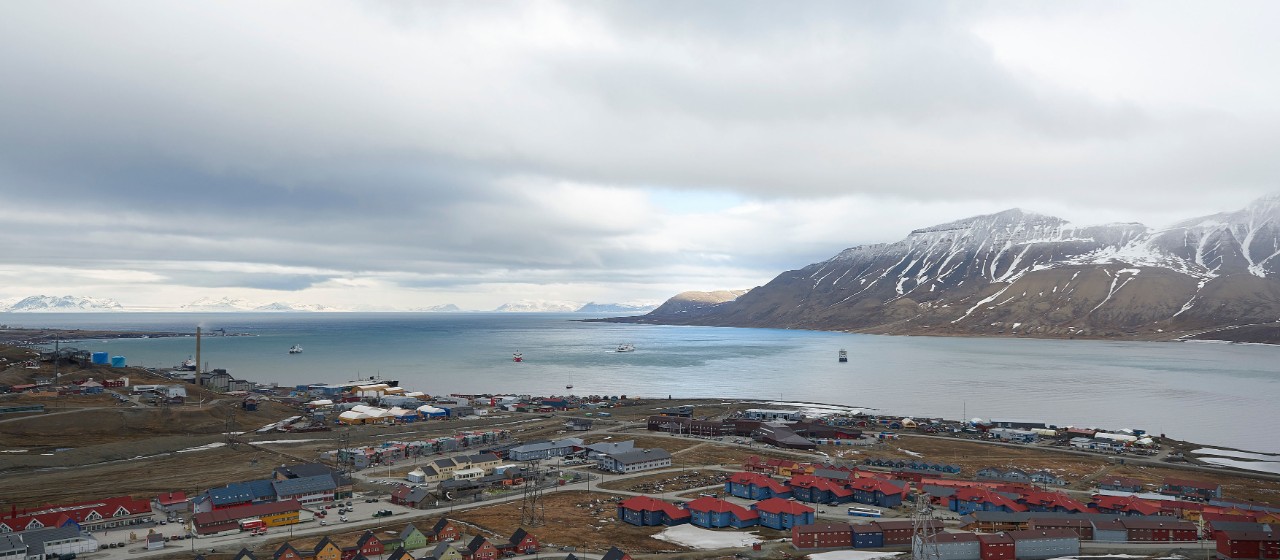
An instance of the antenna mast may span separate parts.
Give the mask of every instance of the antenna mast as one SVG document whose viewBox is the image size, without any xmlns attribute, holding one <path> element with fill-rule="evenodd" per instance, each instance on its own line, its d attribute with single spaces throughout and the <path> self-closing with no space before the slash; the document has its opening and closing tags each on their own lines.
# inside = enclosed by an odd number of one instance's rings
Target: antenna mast
<svg viewBox="0 0 1280 560">
<path fill-rule="evenodd" d="M 912 516 L 913 535 L 912 540 L 912 560 L 941 560 L 941 555 L 938 547 L 937 538 L 938 529 L 933 516 L 933 509 L 927 494 L 921 490 L 916 495 Z"/>
</svg>

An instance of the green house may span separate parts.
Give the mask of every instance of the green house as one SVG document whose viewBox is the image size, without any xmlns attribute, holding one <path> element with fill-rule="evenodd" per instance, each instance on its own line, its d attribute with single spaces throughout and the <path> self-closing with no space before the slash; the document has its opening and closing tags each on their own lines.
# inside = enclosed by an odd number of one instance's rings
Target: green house
<svg viewBox="0 0 1280 560">
<path fill-rule="evenodd" d="M 399 533 L 399 539 L 403 548 L 407 550 L 414 550 L 427 547 L 428 539 L 422 532 L 418 530 L 414 524 L 410 523 Z"/>
</svg>

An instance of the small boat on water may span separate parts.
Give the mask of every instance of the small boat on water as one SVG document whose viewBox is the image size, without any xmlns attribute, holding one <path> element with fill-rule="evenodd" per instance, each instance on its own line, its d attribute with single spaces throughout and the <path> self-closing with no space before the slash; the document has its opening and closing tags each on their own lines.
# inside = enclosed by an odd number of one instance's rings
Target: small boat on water
<svg viewBox="0 0 1280 560">
<path fill-rule="evenodd" d="M 838 351 L 838 361 L 842 363 L 848 362 L 848 355 L 846 350 L 842 349 Z"/>
<path fill-rule="evenodd" d="M 300 345 L 294 344 L 288 351 L 289 354 L 298 354 L 302 353 L 303 349 Z"/>
<path fill-rule="evenodd" d="M 523 361 L 523 357 L 521 352 L 517 351 L 513 353 L 513 362 L 521 362 Z"/>
<path fill-rule="evenodd" d="M 623 344 L 617 347 L 616 352 L 632 352 L 636 350 L 636 348 L 634 345 L 627 343 L 629 344 Z"/>
<path fill-rule="evenodd" d="M 180 363 L 175 369 L 187 371 L 192 371 L 196 370 L 196 362 L 190 356 L 189 358 Z"/>
</svg>

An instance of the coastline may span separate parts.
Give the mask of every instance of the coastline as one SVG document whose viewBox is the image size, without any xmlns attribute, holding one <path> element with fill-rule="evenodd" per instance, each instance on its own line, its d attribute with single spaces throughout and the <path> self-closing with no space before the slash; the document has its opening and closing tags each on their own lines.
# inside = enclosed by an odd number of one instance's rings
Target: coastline
<svg viewBox="0 0 1280 560">
<path fill-rule="evenodd" d="M 929 330 L 928 326 L 905 329 L 887 328 L 883 326 L 860 328 L 833 328 L 829 329 L 787 326 L 755 325 L 734 325 L 688 320 L 682 321 L 663 318 L 650 318 L 646 315 L 603 318 L 575 319 L 587 323 L 609 323 L 660 326 L 688 326 L 730 328 L 755 328 L 891 336 L 917 336 L 947 338 L 1064 340 L 1168 342 L 1184 342 L 1193 341 L 1280 346 L 1280 322 L 1259 324 L 1221 326 L 1183 331 L 1155 332 L 1130 332 L 1095 334 L 1060 334 L 1049 332 L 1006 333 L 1002 330 L 994 333 L 949 330 L 945 328 Z"/>
</svg>

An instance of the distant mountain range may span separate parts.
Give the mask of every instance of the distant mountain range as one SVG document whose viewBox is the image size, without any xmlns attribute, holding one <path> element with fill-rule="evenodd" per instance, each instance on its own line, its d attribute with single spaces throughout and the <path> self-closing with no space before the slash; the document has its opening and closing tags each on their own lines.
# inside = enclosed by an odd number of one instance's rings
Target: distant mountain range
<svg viewBox="0 0 1280 560">
<path fill-rule="evenodd" d="M 681 293 L 647 315 L 616 319 L 623 322 L 810 329 L 895 334 L 978 335 L 1111 338 L 1122 337 L 1165 339 L 1250 325 L 1274 325 L 1280 331 L 1280 194 L 1257 200 L 1242 210 L 1188 220 L 1159 231 L 1134 223 L 1076 227 L 1061 219 L 1014 209 L 915 230 L 901 242 L 851 247 L 825 261 L 783 273 L 768 283 L 739 295 L 727 291 L 715 296 Z"/>
<path fill-rule="evenodd" d="M 336 312 L 357 311 L 464 312 L 457 305 L 449 304 L 407 309 L 387 309 L 339 308 L 315 304 L 287 302 L 276 302 L 260 304 L 237 298 L 202 298 L 176 308 L 128 308 L 111 299 L 76 296 L 40 296 L 0 299 L 0 312 L 24 313 L 37 312 L 112 312 L 135 311 L 170 312 Z M 584 305 L 579 303 L 535 300 L 524 300 L 517 302 L 505 304 L 492 311 L 499 312 L 573 312 L 596 313 L 641 313 L 653 310 L 658 304 L 630 303 L 589 303 Z"/>
<path fill-rule="evenodd" d="M 67 296 L 60 297 L 39 295 L 22 298 L 14 298 L 6 300 L 0 300 L 0 311 L 11 312 L 78 312 L 123 311 L 124 307 L 113 299 Z"/>
</svg>

